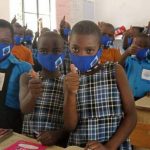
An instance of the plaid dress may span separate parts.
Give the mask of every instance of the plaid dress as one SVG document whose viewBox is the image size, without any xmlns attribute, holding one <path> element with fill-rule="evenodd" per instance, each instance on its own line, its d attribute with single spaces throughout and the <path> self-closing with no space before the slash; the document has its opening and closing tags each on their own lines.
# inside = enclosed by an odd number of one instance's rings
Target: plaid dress
<svg viewBox="0 0 150 150">
<path fill-rule="evenodd" d="M 88 141 L 94 140 L 98 141 L 102 143 L 106 143 L 112 136 L 116 131 L 124 115 L 123 113 L 121 100 L 119 91 L 118 90 L 116 82 L 115 73 L 115 64 L 113 63 L 106 63 L 108 64 L 104 64 L 98 72 L 92 75 L 84 76 L 86 75 L 81 75 L 80 80 L 80 84 L 77 96 L 77 105 L 78 110 L 79 118 L 78 124 L 76 128 L 70 135 L 68 145 L 75 145 L 79 146 L 84 147 Z M 128 140 L 127 140 L 120 146 L 119 150 L 130 150 L 131 148 L 130 144 Z"/>
<path fill-rule="evenodd" d="M 35 133 L 33 132 L 51 131 L 59 129 L 63 127 L 63 103 L 64 99 L 63 88 L 63 82 L 64 76 L 61 76 L 61 77 L 54 79 L 43 79 L 42 83 L 44 88 L 43 91 L 44 89 L 42 96 L 38 98 L 37 98 L 34 111 L 31 113 L 25 115 L 24 117 L 23 128 L 22 132 L 26 135 L 31 137 L 35 137 Z"/>
</svg>

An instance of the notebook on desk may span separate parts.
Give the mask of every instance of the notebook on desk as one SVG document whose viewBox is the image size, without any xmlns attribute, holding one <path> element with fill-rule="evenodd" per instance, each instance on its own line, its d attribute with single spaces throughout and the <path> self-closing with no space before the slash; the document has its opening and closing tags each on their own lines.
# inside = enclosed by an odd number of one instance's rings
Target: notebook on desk
<svg viewBox="0 0 150 150">
<path fill-rule="evenodd" d="M 0 128 L 0 142 L 4 141 L 6 139 L 13 134 L 13 130 L 11 129 L 6 129 Z"/>
<path fill-rule="evenodd" d="M 20 140 L 15 143 L 4 149 L 5 150 L 44 150 L 48 147 L 46 146 L 44 146 L 40 144 L 35 143 L 22 140 Z"/>
</svg>

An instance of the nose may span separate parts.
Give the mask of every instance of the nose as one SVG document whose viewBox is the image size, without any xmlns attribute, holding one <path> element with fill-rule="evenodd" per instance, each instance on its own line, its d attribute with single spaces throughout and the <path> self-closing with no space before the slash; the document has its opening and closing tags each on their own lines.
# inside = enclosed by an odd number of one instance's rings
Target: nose
<svg viewBox="0 0 150 150">
<path fill-rule="evenodd" d="M 80 49 L 79 53 L 77 54 L 80 56 L 86 56 L 87 54 L 85 50 L 84 49 Z"/>
</svg>

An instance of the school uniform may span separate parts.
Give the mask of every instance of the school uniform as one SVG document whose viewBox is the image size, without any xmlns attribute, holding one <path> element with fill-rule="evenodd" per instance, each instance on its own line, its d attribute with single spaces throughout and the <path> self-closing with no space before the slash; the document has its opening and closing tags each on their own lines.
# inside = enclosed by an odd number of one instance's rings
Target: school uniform
<svg viewBox="0 0 150 150">
<path fill-rule="evenodd" d="M 120 123 L 124 116 L 120 94 L 117 86 L 115 74 L 115 64 L 113 63 L 107 63 L 103 65 L 101 64 L 99 69 L 96 73 L 89 75 L 81 75 L 79 79 L 80 83 L 77 95 L 77 109 L 79 116 L 78 125 L 77 123 L 76 129 L 72 132 L 70 134 L 68 145 L 75 145 L 83 147 L 85 147 L 88 141 L 94 140 L 98 141 L 103 144 L 110 140 L 114 133 L 115 134 L 117 130 L 120 125 Z M 131 148 L 130 144 L 128 140 L 125 140 L 120 146 L 118 149 L 121 150 L 130 150 Z"/>
<path fill-rule="evenodd" d="M 150 62 L 149 62 L 146 60 L 140 60 L 135 57 L 128 57 L 125 62 L 125 71 L 126 71 L 130 86 L 132 90 L 133 94 L 136 100 L 137 99 L 138 99 L 145 96 L 148 91 L 149 93 L 150 89 Z"/>
<path fill-rule="evenodd" d="M 31 69 L 31 65 L 28 63 L 19 61 L 19 60 L 15 58 L 16 57 L 10 54 L 4 61 L 0 62 L 0 80 L 1 78 L 0 85 L 0 128 L 10 128 L 17 132 L 21 132 L 22 122 L 22 115 L 20 110 L 19 93 L 19 83 L 20 77 L 23 73 L 27 72 Z"/>
</svg>

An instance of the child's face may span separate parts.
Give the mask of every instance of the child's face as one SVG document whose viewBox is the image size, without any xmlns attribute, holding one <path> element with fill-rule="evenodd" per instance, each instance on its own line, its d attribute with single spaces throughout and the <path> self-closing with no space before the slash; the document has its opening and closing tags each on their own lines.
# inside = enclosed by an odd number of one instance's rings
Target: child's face
<svg viewBox="0 0 150 150">
<path fill-rule="evenodd" d="M 47 36 L 43 37 L 45 36 L 41 37 L 38 43 L 38 48 L 40 53 L 41 52 L 45 54 L 59 54 L 63 52 L 63 41 L 59 39 L 54 38 L 56 37 L 49 38 L 51 37 L 45 37 Z"/>
<path fill-rule="evenodd" d="M 12 35 L 10 31 L 10 29 L 6 28 L 0 28 L 0 43 L 9 43 L 7 44 L 12 43 Z"/>
<path fill-rule="evenodd" d="M 94 35 L 95 34 L 85 35 L 78 34 L 74 34 L 70 37 L 69 42 L 69 47 L 72 53 L 76 54 L 74 55 L 84 56 L 88 56 L 95 55 L 97 52 L 99 48 L 99 40 L 98 36 Z"/>
<path fill-rule="evenodd" d="M 133 39 L 133 45 L 135 45 L 139 47 L 140 48 L 146 48 L 147 46 L 147 42 L 141 38 L 139 37 L 137 37 Z"/>
<path fill-rule="evenodd" d="M 101 30 L 103 36 L 104 35 L 108 35 L 110 38 L 114 39 L 114 29 L 110 27 L 108 27 L 104 25 Z"/>
</svg>

